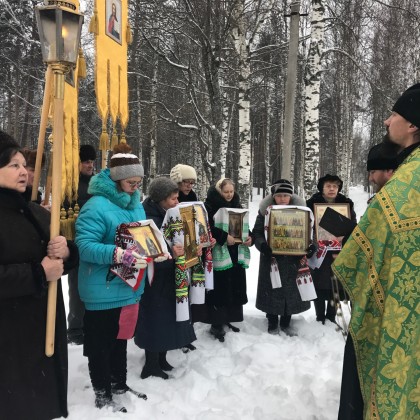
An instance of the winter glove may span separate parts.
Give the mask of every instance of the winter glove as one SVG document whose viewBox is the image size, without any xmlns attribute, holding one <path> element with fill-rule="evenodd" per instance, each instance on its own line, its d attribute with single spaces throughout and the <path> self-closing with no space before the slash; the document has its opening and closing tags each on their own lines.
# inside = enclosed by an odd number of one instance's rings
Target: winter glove
<svg viewBox="0 0 420 420">
<path fill-rule="evenodd" d="M 169 255 L 168 254 L 164 254 L 159 256 L 155 258 L 154 257 L 154 262 L 159 263 L 165 261 L 169 258 Z"/>
<path fill-rule="evenodd" d="M 272 250 L 268 245 L 266 242 L 263 242 L 260 247 L 260 252 L 266 257 L 271 258 L 272 256 Z"/>
<path fill-rule="evenodd" d="M 306 250 L 306 254 L 307 258 L 311 258 L 317 251 L 317 246 L 313 243 L 312 242 Z"/>
<path fill-rule="evenodd" d="M 147 267 L 147 260 L 134 251 L 127 249 L 123 249 L 117 246 L 114 252 L 114 262 L 118 264 L 122 264 L 125 266 L 137 269 L 138 270 L 143 269 Z"/>
</svg>

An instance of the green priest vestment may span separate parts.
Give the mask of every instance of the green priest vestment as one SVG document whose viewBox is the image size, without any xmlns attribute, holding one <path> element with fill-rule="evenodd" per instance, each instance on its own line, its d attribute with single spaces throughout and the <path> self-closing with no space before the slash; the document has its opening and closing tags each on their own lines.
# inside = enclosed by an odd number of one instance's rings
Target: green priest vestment
<svg viewBox="0 0 420 420">
<path fill-rule="evenodd" d="M 356 354 L 358 372 L 364 404 L 364 419 L 408 420 L 420 418 L 420 300 L 419 296 L 420 286 L 420 147 L 417 147 L 407 158 L 371 203 L 332 266 L 335 274 L 342 283 L 350 296 L 352 304 L 352 315 L 350 327 Z"/>
</svg>

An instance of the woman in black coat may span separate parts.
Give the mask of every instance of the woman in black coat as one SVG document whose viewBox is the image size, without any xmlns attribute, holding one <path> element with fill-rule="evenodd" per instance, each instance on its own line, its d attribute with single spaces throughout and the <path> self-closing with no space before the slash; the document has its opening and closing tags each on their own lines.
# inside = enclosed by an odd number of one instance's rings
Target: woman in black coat
<svg viewBox="0 0 420 420">
<path fill-rule="evenodd" d="M 208 190 L 205 206 L 208 213 L 208 217 L 212 235 L 218 245 L 222 246 L 226 243 L 229 254 L 233 265 L 231 268 L 221 271 L 214 270 L 214 289 L 206 292 L 206 296 L 205 305 L 192 305 L 193 318 L 194 322 L 202 322 L 211 324 L 210 334 L 223 343 L 225 334 L 224 325 L 228 325 L 235 332 L 239 331 L 238 327 L 233 327 L 230 322 L 243 322 L 243 305 L 247 304 L 246 281 L 246 276 L 245 269 L 238 262 L 238 245 L 233 237 L 223 230 L 215 226 L 214 216 L 220 208 L 242 208 L 240 202 L 239 196 L 234 190 L 234 185 L 233 181 L 227 178 L 222 178 L 216 185 Z M 252 240 L 249 235 L 244 245 L 248 247 L 252 245 Z"/>
<path fill-rule="evenodd" d="M 310 302 L 306 301 L 302 301 L 296 282 L 301 256 L 279 255 L 273 255 L 265 237 L 264 222 L 267 207 L 271 205 L 290 205 L 305 206 L 305 201 L 294 193 L 293 195 L 293 186 L 288 180 L 279 180 L 271 187 L 271 194 L 264 198 L 260 204 L 259 210 L 253 232 L 255 244 L 256 248 L 261 252 L 260 259 L 256 304 L 257 309 L 265 312 L 268 320 L 268 332 L 276 335 L 279 331 L 279 324 L 281 330 L 288 335 L 292 336 L 297 335 L 290 325 L 292 315 L 307 311 L 310 307 Z M 278 288 L 273 288 L 270 275 L 272 256 L 276 259 L 280 275 L 282 286 Z M 311 246 L 308 252 L 313 252 L 313 247 Z"/>
<path fill-rule="evenodd" d="M 67 345 L 65 312 L 60 280 L 58 283 L 54 352 L 52 357 L 45 356 L 45 343 L 48 282 L 58 280 L 64 271 L 77 265 L 77 248 L 72 244 L 68 244 L 64 237 L 59 236 L 50 241 L 49 234 L 50 213 L 37 204 L 26 201 L 23 195 L 27 182 L 27 172 L 25 168 L 25 160 L 17 143 L 7 134 L 0 132 L 0 323 L 0 405 L 1 419 L 31 419 L 44 420 L 61 417 L 67 417 Z"/>
<path fill-rule="evenodd" d="M 312 276 L 317 295 L 317 299 L 314 300 L 316 315 L 316 320 L 324 324 L 327 319 L 335 324 L 336 308 L 333 303 L 332 283 L 331 279 L 332 275 L 331 265 L 337 252 L 332 251 L 328 251 L 320 267 L 311 271 Z M 354 209 L 354 205 L 353 201 L 340 193 L 343 185 L 342 181 L 338 176 L 328 174 L 319 179 L 317 187 L 319 192 L 313 195 L 307 202 L 307 206 L 314 212 L 314 204 L 323 203 L 348 203 L 350 207 L 351 220 L 356 222 L 356 215 Z M 344 297 L 344 291 L 340 284 L 339 296 Z"/>
<path fill-rule="evenodd" d="M 154 277 L 151 286 L 147 280 L 140 304 L 139 317 L 135 337 L 135 344 L 145 350 L 146 362 L 141 374 L 142 379 L 151 376 L 156 376 L 167 380 L 168 376 L 166 372 L 174 369 L 166 360 L 167 351 L 183 347 L 193 342 L 196 338 L 192 324 L 190 320 L 180 322 L 176 322 L 175 259 L 171 259 L 154 265 Z M 174 207 L 178 204 L 178 185 L 168 178 L 161 177 L 154 180 L 149 187 L 149 196 L 144 200 L 143 205 L 147 218 L 153 220 L 160 229 L 167 209 Z M 175 245 L 172 249 L 174 256 L 182 255 L 184 250 L 182 245 Z"/>
</svg>

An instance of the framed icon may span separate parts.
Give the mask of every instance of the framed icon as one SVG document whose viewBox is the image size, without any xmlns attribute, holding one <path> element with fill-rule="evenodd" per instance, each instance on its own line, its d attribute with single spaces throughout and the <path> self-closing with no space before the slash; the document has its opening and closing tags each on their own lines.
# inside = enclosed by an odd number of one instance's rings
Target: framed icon
<svg viewBox="0 0 420 420">
<path fill-rule="evenodd" d="M 207 213 L 204 207 L 204 205 L 200 204 L 194 203 L 195 219 L 195 223 L 198 230 L 198 239 L 200 244 L 204 247 L 208 247 L 211 245 L 209 232 L 208 231 L 208 222 Z"/>
<path fill-rule="evenodd" d="M 115 41 L 122 45 L 121 35 L 121 28 L 123 27 L 122 16 L 122 5 L 121 0 L 106 0 L 105 15 L 105 33 Z"/>
<path fill-rule="evenodd" d="M 305 255 L 309 245 L 310 235 L 310 225 L 309 212 L 300 209 L 292 208 L 272 208 L 270 214 L 268 236 L 268 243 L 272 250 L 274 255 L 293 255 L 300 256 Z"/>
<path fill-rule="evenodd" d="M 139 253 L 142 256 L 154 258 L 158 256 L 163 254 L 160 244 L 156 237 L 155 233 L 150 225 L 141 225 L 143 226 L 129 227 L 127 228 L 129 232 L 132 236 L 135 243 L 136 247 L 135 251 Z"/>
<path fill-rule="evenodd" d="M 340 214 L 350 219 L 351 218 L 350 211 L 350 207 L 349 203 L 315 203 L 314 206 L 315 230 L 316 236 L 318 241 L 323 241 L 338 240 L 340 243 L 343 238 L 334 236 L 334 235 L 323 228 L 319 224 L 327 208 L 331 208 Z"/>
<path fill-rule="evenodd" d="M 243 220 L 246 213 L 240 213 L 229 211 L 228 210 L 229 215 L 228 234 L 234 238 L 235 239 L 235 243 L 242 243 Z"/>
<path fill-rule="evenodd" d="M 180 208 L 179 210 L 182 218 L 184 235 L 184 248 L 186 264 L 186 267 L 189 268 L 195 265 L 199 262 L 199 258 L 197 255 L 197 244 L 196 240 L 195 219 L 195 215 L 194 204 L 189 206 Z"/>
</svg>

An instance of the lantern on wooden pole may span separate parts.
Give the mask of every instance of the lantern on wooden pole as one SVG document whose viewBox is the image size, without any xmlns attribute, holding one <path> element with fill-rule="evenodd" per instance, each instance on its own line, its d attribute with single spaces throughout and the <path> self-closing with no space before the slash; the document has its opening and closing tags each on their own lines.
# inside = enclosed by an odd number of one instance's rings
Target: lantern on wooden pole
<svg viewBox="0 0 420 420">
<path fill-rule="evenodd" d="M 53 75 L 53 87 L 54 91 L 53 100 L 53 150 L 52 186 L 50 239 L 56 237 L 60 232 L 61 177 L 64 130 L 64 90 L 65 74 L 76 67 L 79 49 L 82 24 L 84 19 L 82 14 L 76 11 L 76 7 L 71 1 L 51 0 L 45 0 L 43 5 L 36 5 L 35 11 L 40 39 L 43 61 L 51 68 Z M 54 353 L 55 323 L 56 313 L 57 282 L 48 282 L 48 297 L 45 354 L 51 357 Z"/>
</svg>

